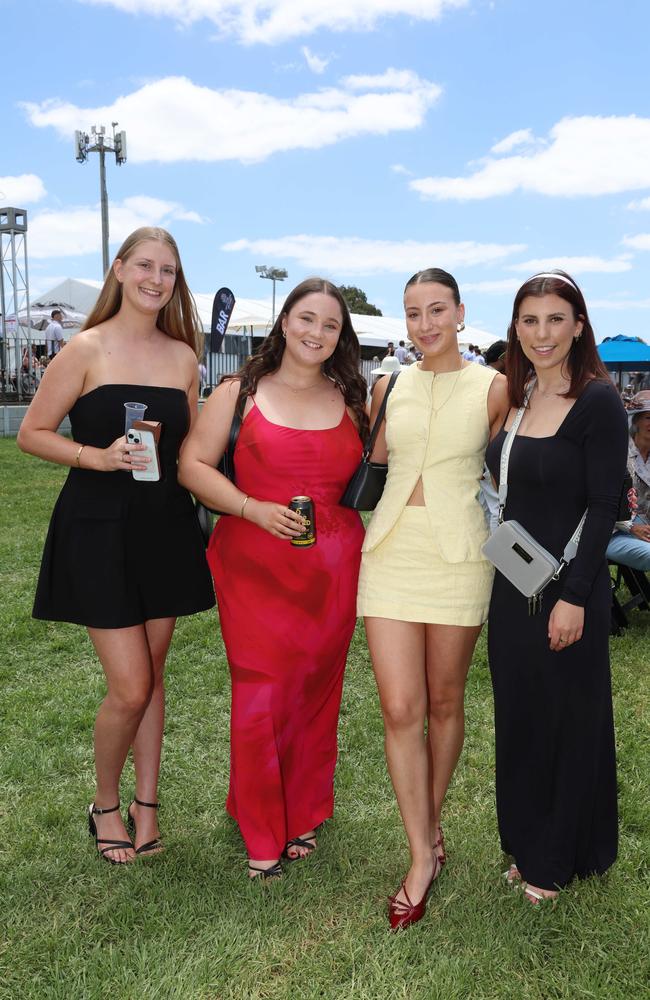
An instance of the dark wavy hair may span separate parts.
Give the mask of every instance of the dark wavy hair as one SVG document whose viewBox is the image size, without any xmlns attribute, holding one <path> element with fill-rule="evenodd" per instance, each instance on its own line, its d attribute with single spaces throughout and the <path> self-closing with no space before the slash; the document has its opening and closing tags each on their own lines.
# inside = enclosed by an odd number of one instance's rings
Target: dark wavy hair
<svg viewBox="0 0 650 1000">
<path fill-rule="evenodd" d="M 452 292 L 456 306 L 460 305 L 461 300 L 459 288 L 455 278 L 450 273 L 438 268 L 429 268 L 420 271 L 415 274 L 407 281 L 404 291 L 412 285 L 423 283 L 437 283 L 449 288 Z"/>
<path fill-rule="evenodd" d="M 366 407 L 367 384 L 359 370 L 360 349 L 347 304 L 338 288 L 328 280 L 318 277 L 312 277 L 303 281 L 290 292 L 270 332 L 264 340 L 257 353 L 247 360 L 237 373 L 225 375 L 221 381 L 236 378 L 241 381 L 236 408 L 242 415 L 247 397 L 255 395 L 259 381 L 262 377 L 278 370 L 285 348 L 282 326 L 283 318 L 306 296 L 313 293 L 322 293 L 333 297 L 341 307 L 342 325 L 337 345 L 333 353 L 322 365 L 323 373 L 335 382 L 344 397 L 345 404 L 351 408 L 357 417 L 360 436 L 365 442 L 369 429 Z"/>
<path fill-rule="evenodd" d="M 577 398 L 587 383 L 594 379 L 610 381 L 608 373 L 597 351 L 594 333 L 583 294 L 571 276 L 561 269 L 532 276 L 520 288 L 514 300 L 512 316 L 507 335 L 506 372 L 511 407 L 519 409 L 524 402 L 526 385 L 535 368 L 525 355 L 517 338 L 516 327 L 522 302 L 528 296 L 541 297 L 548 294 L 555 294 L 570 304 L 575 321 L 582 320 L 583 328 L 580 337 L 573 340 L 566 362 L 571 381 L 564 398 Z"/>
</svg>

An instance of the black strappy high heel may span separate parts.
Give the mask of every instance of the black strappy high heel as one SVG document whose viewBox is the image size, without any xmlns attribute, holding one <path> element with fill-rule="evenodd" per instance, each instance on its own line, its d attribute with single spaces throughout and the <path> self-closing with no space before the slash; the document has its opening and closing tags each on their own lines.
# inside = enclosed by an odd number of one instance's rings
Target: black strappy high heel
<svg viewBox="0 0 650 1000">
<path fill-rule="evenodd" d="M 160 808 L 160 802 L 151 803 L 140 800 L 136 796 L 131 802 L 127 810 L 127 827 L 132 833 L 135 842 L 136 832 L 136 824 L 131 812 L 131 808 L 134 803 L 144 807 L 156 809 Z M 137 856 L 138 855 L 157 854 L 164 850 L 164 846 L 158 837 L 134 849 Z"/>
<path fill-rule="evenodd" d="M 316 844 L 312 841 L 316 840 L 317 835 L 316 830 L 313 835 L 302 838 L 298 837 L 290 839 L 286 844 L 281 857 L 288 862 L 294 862 L 299 860 L 303 860 L 316 849 Z M 292 847 L 305 849 L 307 853 L 304 855 L 298 854 L 294 857 L 287 852 Z"/>
<path fill-rule="evenodd" d="M 97 830 L 94 816 L 107 814 L 119 810 L 120 802 L 115 807 L 105 808 L 97 808 L 94 802 L 88 806 L 88 817 L 89 835 L 95 838 L 95 843 L 99 856 L 104 860 L 111 864 L 125 864 L 130 862 L 124 862 L 111 858 L 107 857 L 107 852 L 119 849 L 134 849 L 134 845 L 130 840 L 126 841 L 102 838 L 98 838 Z M 109 846 L 100 849 L 98 844 L 106 844 Z"/>
<path fill-rule="evenodd" d="M 249 876 L 250 880 L 253 881 L 260 879 L 265 880 L 278 878 L 282 876 L 282 867 L 279 859 L 277 862 L 265 869 L 259 868 L 250 864 L 248 864 L 249 871 L 257 873 L 253 876 Z"/>
</svg>

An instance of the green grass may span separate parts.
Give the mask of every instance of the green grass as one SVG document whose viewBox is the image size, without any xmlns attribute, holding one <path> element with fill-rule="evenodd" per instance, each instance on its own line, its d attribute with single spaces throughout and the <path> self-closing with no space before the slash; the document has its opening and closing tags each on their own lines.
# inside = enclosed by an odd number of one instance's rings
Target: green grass
<svg viewBox="0 0 650 1000">
<path fill-rule="evenodd" d="M 619 861 L 608 876 L 571 885 L 555 909 L 530 907 L 504 885 L 494 812 L 492 710 L 484 637 L 479 643 L 467 686 L 467 745 L 449 794 L 445 826 L 450 861 L 432 895 L 426 918 L 408 933 L 391 936 L 386 930 L 385 901 L 407 869 L 407 851 L 384 764 L 380 715 L 362 629 L 357 630 L 350 656 L 341 717 L 336 816 L 321 832 L 318 852 L 308 862 L 292 865 L 281 882 L 265 886 L 247 883 L 241 837 L 223 809 L 228 773 L 228 674 L 214 611 L 180 621 L 168 662 L 168 714 L 161 790 L 165 856 L 120 869 L 98 861 L 86 832 L 84 811 L 93 791 L 92 726 L 104 684 L 83 628 L 32 621 L 29 614 L 48 516 L 66 471 L 20 455 L 12 440 L 0 440 L 1 531 L 0 792 L 0 998 L 15 1000 L 105 1000 L 238 1000 L 426 998 L 433 1000 L 549 1000 L 553 998 L 627 1000 L 650 997 L 648 723 L 650 612 L 633 612 L 633 626 L 612 644 L 621 812 Z M 122 795 L 127 802 L 132 788 L 132 773 L 126 768 Z"/>
</svg>

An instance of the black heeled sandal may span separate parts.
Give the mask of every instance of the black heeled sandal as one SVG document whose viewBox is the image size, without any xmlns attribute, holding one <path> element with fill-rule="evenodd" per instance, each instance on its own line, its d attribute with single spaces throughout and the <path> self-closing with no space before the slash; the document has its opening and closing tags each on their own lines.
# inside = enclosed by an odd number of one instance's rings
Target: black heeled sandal
<svg viewBox="0 0 650 1000">
<path fill-rule="evenodd" d="M 292 862 L 306 859 L 316 848 L 316 843 L 311 842 L 316 840 L 317 835 L 316 830 L 313 835 L 302 838 L 298 837 L 290 839 L 286 844 L 281 857 L 288 862 Z M 307 853 L 303 855 L 299 854 L 293 856 L 288 853 L 290 847 L 303 848 Z"/>
<path fill-rule="evenodd" d="M 115 807 L 105 808 L 97 808 L 94 802 L 88 806 L 88 817 L 89 835 L 95 838 L 95 845 L 98 853 L 101 858 L 111 864 L 126 864 L 130 861 L 121 861 L 107 857 L 107 852 L 120 849 L 134 849 L 134 845 L 130 840 L 126 841 L 102 838 L 98 838 L 98 835 L 94 816 L 107 814 L 119 810 L 120 802 Z M 101 849 L 98 844 L 106 844 L 109 845 Z"/>
<path fill-rule="evenodd" d="M 134 842 L 137 833 L 135 820 L 131 813 L 131 808 L 134 803 L 144 807 L 156 809 L 160 808 L 160 802 L 153 803 L 142 801 L 136 797 L 131 802 L 127 810 L 127 827 L 133 834 Z M 164 846 L 159 838 L 156 838 L 135 849 L 136 855 L 158 854 L 164 850 Z"/>
<path fill-rule="evenodd" d="M 249 872 L 255 872 L 255 876 L 249 876 L 250 881 L 254 881 L 260 879 L 264 880 L 281 878 L 282 874 L 282 867 L 279 859 L 277 862 L 265 869 L 259 868 L 248 863 L 248 868 Z"/>
</svg>

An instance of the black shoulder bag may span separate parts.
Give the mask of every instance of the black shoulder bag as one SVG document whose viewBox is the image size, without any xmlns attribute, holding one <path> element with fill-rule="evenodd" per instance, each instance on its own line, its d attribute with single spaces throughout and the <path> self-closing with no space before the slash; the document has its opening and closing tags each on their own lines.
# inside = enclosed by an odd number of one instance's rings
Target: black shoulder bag
<svg viewBox="0 0 650 1000">
<path fill-rule="evenodd" d="M 241 426 L 242 420 L 238 401 L 232 419 L 227 447 L 217 466 L 218 471 L 228 478 L 231 482 L 235 483 L 235 476 L 234 453 Z M 197 499 L 195 505 L 198 521 L 205 544 L 207 547 L 213 528 L 213 515 L 224 513 L 212 508 L 207 507 Z"/>
<path fill-rule="evenodd" d="M 347 486 L 339 504 L 353 509 L 366 511 L 374 510 L 383 492 L 386 480 L 388 465 L 383 463 L 372 463 L 370 459 L 380 427 L 385 415 L 387 401 L 400 372 L 394 372 L 391 376 L 381 405 L 372 428 L 360 463 Z"/>
</svg>

